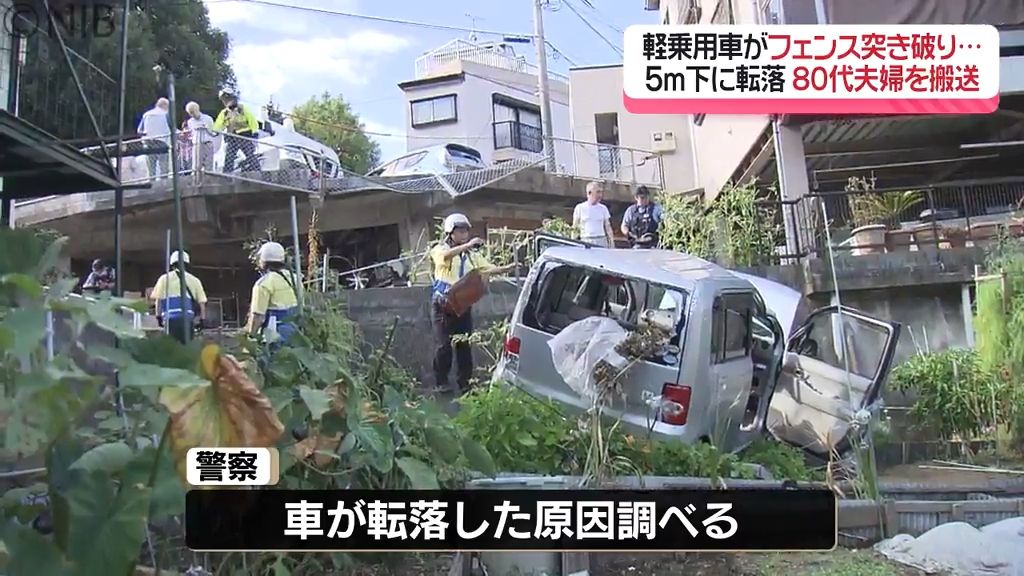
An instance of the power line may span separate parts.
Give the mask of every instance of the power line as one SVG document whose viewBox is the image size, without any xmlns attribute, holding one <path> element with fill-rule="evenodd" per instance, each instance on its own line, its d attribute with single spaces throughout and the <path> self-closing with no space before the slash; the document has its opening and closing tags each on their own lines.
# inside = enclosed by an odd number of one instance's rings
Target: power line
<svg viewBox="0 0 1024 576">
<path fill-rule="evenodd" d="M 357 19 L 411 26 L 440 30 L 467 32 L 499 36 L 508 36 L 533 37 L 533 35 L 490 30 L 484 30 L 461 26 L 438 24 L 408 20 L 360 14 L 274 2 L 266 0 L 226 0 L 230 1 L 236 1 L 249 4 L 291 9 L 326 15 L 342 16 Z"/>
<path fill-rule="evenodd" d="M 562 3 L 575 15 L 593 32 L 598 36 L 616 52 L 621 56 L 623 55 L 623 51 L 615 44 L 611 41 L 601 32 L 589 22 L 586 17 L 582 14 L 567 0 Z"/>
<path fill-rule="evenodd" d="M 213 2 L 238 2 L 324 14 L 381 22 L 441 30 L 457 31 L 498 36 L 510 36 L 527 37 L 535 41 L 534 34 L 513 33 L 491 30 L 484 30 L 473 27 L 466 27 L 429 23 L 400 19 L 359 14 L 274 2 L 266 0 L 207 0 Z M 576 65 L 576 61 L 549 41 L 546 41 L 547 46 L 555 53 L 566 60 L 571 65 Z"/>
<path fill-rule="evenodd" d="M 623 29 L 614 24 L 599 17 L 597 15 L 602 13 L 597 7 L 587 0 L 582 0 L 594 13 L 594 17 L 598 22 L 603 24 L 609 28 L 619 33 L 624 33 Z"/>
</svg>

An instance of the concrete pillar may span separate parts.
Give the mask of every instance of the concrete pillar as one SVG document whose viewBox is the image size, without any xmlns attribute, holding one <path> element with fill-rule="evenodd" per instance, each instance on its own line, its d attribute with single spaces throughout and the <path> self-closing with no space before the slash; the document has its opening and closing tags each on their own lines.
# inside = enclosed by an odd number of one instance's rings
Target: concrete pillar
<svg viewBox="0 0 1024 576">
<path fill-rule="evenodd" d="M 399 237 L 402 256 L 415 256 L 404 262 L 409 268 L 409 278 L 415 283 L 422 283 L 430 279 L 430 266 L 429 259 L 418 256 L 430 247 L 432 220 L 428 217 L 418 217 L 409 215 L 399 223 Z"/>
<path fill-rule="evenodd" d="M 970 284 L 965 283 L 961 285 L 961 298 L 963 318 L 965 330 L 965 340 L 969 348 L 973 349 L 975 346 L 975 336 L 973 324 L 973 310 L 970 292 Z"/>
<path fill-rule="evenodd" d="M 809 191 L 804 145 L 800 126 L 782 124 L 776 118 L 773 122 L 773 139 L 780 192 L 780 198 L 785 202 L 804 199 L 797 204 L 784 204 L 782 212 L 786 235 L 788 253 L 806 252 L 812 246 L 813 232 L 816 222 L 817 206 L 804 197 Z"/>
</svg>

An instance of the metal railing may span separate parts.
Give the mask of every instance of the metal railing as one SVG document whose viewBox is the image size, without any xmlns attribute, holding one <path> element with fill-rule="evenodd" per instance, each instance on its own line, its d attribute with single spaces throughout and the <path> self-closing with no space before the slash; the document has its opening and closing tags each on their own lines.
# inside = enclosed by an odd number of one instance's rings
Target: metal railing
<svg viewBox="0 0 1024 576">
<path fill-rule="evenodd" d="M 74 27 L 86 24 L 64 20 L 57 15 L 54 26 L 45 20 L 46 12 L 40 7 L 36 10 L 10 10 L 10 25 L 1 32 L 8 35 L 15 30 L 25 30 L 24 36 L 12 35 L 12 46 L 18 50 L 20 71 L 11 84 L 17 91 L 17 116 L 70 145 L 101 141 L 104 136 L 117 133 L 119 86 L 118 77 L 119 50 L 98 51 L 94 49 L 95 39 L 82 34 Z M 8 65 L 12 54 L 4 50 L 0 55 Z"/>
<path fill-rule="evenodd" d="M 828 250 L 824 219 L 827 214 L 834 250 L 840 254 L 860 255 L 947 249 L 988 245 L 1004 235 L 1024 236 L 1024 178 L 955 183 L 915 189 L 856 191 L 810 194 L 798 200 L 759 202 L 775 213 L 779 241 L 777 253 L 765 257 L 776 262 L 807 257 L 826 257 Z"/>
<path fill-rule="evenodd" d="M 544 144 L 542 130 L 537 127 L 515 121 L 508 121 L 494 122 L 492 126 L 494 145 L 495 150 L 511 148 L 532 153 L 542 153 Z"/>
<path fill-rule="evenodd" d="M 663 159 L 661 155 L 651 151 L 617 145 L 583 142 L 560 138 L 553 138 L 559 172 L 564 170 L 566 154 L 572 166 L 572 171 L 567 175 L 635 185 L 645 185 L 664 189 L 664 174 Z"/>
<path fill-rule="evenodd" d="M 517 55 L 509 47 L 495 44 L 476 44 L 465 40 L 457 39 L 430 51 L 417 58 L 415 62 L 415 78 L 419 79 L 447 72 L 453 64 L 462 61 L 468 61 L 504 70 L 532 75 L 538 75 L 538 68 L 527 61 L 525 57 Z M 548 77 L 568 83 L 568 77 L 549 71 Z"/>
</svg>

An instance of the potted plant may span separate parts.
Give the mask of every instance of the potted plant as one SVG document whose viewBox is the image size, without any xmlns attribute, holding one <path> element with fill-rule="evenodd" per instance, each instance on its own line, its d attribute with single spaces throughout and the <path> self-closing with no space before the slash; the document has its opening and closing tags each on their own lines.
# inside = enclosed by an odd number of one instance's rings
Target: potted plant
<svg viewBox="0 0 1024 576">
<path fill-rule="evenodd" d="M 962 248 L 966 247 L 967 237 L 967 232 L 964 228 L 957 226 L 950 227 L 944 227 L 942 230 L 943 237 L 949 242 L 951 248 Z"/>
<path fill-rule="evenodd" d="M 851 233 L 854 240 L 854 255 L 884 253 L 886 227 L 883 216 L 879 213 L 874 196 L 871 192 L 875 183 L 864 178 L 851 177 L 845 190 L 850 194 L 849 201 L 854 227 Z"/>
<path fill-rule="evenodd" d="M 904 191 L 886 192 L 873 197 L 874 208 L 879 217 L 893 228 L 886 231 L 886 249 L 891 252 L 898 251 L 909 251 L 912 243 L 913 231 L 902 229 L 901 222 L 902 215 L 924 200 L 924 196 L 921 191 Z"/>
</svg>

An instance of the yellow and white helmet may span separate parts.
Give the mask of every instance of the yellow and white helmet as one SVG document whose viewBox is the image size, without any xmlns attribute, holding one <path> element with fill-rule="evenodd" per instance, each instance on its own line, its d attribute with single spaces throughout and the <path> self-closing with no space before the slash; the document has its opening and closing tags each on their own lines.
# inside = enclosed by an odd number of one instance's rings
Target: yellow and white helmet
<svg viewBox="0 0 1024 576">
<path fill-rule="evenodd" d="M 467 216 L 461 213 L 455 213 L 446 217 L 443 224 L 443 229 L 445 234 L 451 234 L 456 228 L 460 227 L 471 228 L 471 224 Z"/>
<path fill-rule="evenodd" d="M 276 262 L 281 263 L 285 262 L 286 254 L 284 247 L 279 243 L 271 241 L 263 244 L 259 249 L 257 255 L 260 262 L 267 263 Z"/>
<path fill-rule="evenodd" d="M 174 251 L 170 256 L 169 261 L 171 265 L 178 264 L 179 262 L 185 264 L 189 264 L 190 260 L 189 253 L 185 252 Z"/>
</svg>

